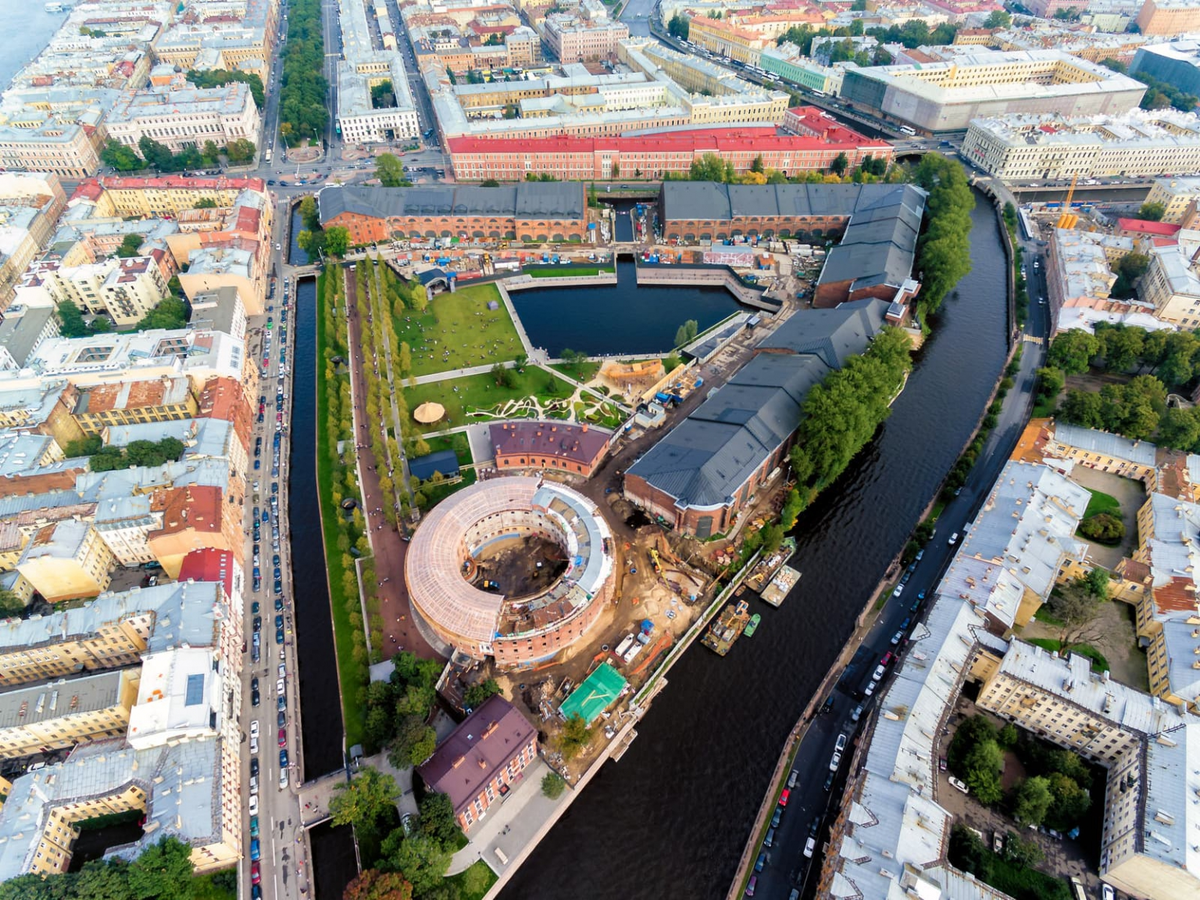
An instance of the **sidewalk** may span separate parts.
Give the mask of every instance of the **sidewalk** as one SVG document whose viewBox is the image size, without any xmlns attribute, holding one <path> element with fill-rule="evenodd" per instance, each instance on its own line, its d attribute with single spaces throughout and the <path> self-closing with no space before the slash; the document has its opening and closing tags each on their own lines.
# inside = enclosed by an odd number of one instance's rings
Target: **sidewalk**
<svg viewBox="0 0 1200 900">
<path fill-rule="evenodd" d="M 541 839 L 543 831 L 561 804 L 568 802 L 571 788 L 567 788 L 557 800 L 550 800 L 542 793 L 541 784 L 543 777 L 552 771 L 539 756 L 535 761 L 526 767 L 522 777 L 507 800 L 490 808 L 483 819 L 470 831 L 468 845 L 453 856 L 447 874 L 453 875 L 465 870 L 480 859 L 498 874 Z M 509 863 L 502 862 L 495 852 L 498 847 Z"/>
</svg>

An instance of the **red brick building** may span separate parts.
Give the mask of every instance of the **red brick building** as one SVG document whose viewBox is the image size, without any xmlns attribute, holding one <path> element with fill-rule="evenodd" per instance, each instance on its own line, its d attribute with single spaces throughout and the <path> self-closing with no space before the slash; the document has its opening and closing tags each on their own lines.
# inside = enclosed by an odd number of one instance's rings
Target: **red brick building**
<svg viewBox="0 0 1200 900">
<path fill-rule="evenodd" d="M 537 757 L 537 730 L 504 696 L 494 695 L 468 716 L 417 770 L 429 791 L 448 794 L 459 824 L 465 832 L 485 817 L 489 808 L 506 797 L 516 783 L 522 779 L 524 771 Z"/>
<path fill-rule="evenodd" d="M 490 438 L 495 454 L 496 466 L 500 469 L 556 469 L 588 477 L 603 458 L 608 449 L 611 433 L 603 430 L 591 428 L 586 424 L 579 425 L 557 422 L 514 421 L 490 425 Z"/>
<path fill-rule="evenodd" d="M 579 137 L 563 135 L 548 137 L 515 139 L 471 137 L 452 138 L 447 142 L 455 178 L 460 181 L 521 181 L 529 174 L 546 174 L 563 181 L 626 178 L 662 179 L 667 174 L 685 175 L 693 163 L 712 153 L 732 164 L 737 175 L 747 174 L 760 156 L 764 167 L 790 176 L 800 172 L 828 170 L 840 154 L 845 154 L 852 169 L 868 156 L 890 160 L 894 149 L 888 143 L 869 139 L 838 124 L 835 120 L 809 107 L 788 111 L 798 135 L 781 135 L 774 127 L 714 128 L 624 137 Z"/>
<path fill-rule="evenodd" d="M 347 227 L 351 246 L 401 238 L 457 237 L 461 239 L 504 239 L 528 242 L 557 241 L 582 241 L 586 237 L 587 207 L 583 183 L 533 183 L 491 187 L 444 185 L 397 188 L 350 186 L 324 188 L 317 196 L 322 227 Z"/>
</svg>

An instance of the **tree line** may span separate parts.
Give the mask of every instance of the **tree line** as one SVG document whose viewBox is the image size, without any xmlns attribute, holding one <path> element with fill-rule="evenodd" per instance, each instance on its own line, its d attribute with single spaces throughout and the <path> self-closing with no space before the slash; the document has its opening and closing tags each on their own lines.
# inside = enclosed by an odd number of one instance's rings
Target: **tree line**
<svg viewBox="0 0 1200 900">
<path fill-rule="evenodd" d="M 289 144 L 301 139 L 319 137 L 323 135 L 327 126 L 329 113 L 326 104 L 328 83 L 324 75 L 324 44 L 320 0 L 293 0 L 289 5 L 288 36 L 282 55 L 282 84 L 280 104 L 280 136 Z"/>
<path fill-rule="evenodd" d="M 68 442 L 63 452 L 67 458 L 88 457 L 90 469 L 95 472 L 113 471 L 135 466 L 153 467 L 180 460 L 185 449 L 184 443 L 177 438 L 167 437 L 158 441 L 136 440 L 123 447 L 114 445 L 105 445 L 98 434 Z"/>
<path fill-rule="evenodd" d="M 189 70 L 185 77 L 188 82 L 200 88 L 210 88 L 221 87 L 231 83 L 244 83 L 248 85 L 254 101 L 258 109 L 263 109 L 265 104 L 265 92 L 261 77 L 256 73 L 246 72 L 238 70 L 216 69 L 203 71 L 197 70 Z"/>
<path fill-rule="evenodd" d="M 1133 375 L 1127 382 L 1104 385 L 1098 392 L 1072 388 L 1057 406 L 1060 420 L 1090 428 L 1098 428 L 1136 440 L 1152 438 L 1161 446 L 1200 453 L 1200 409 L 1167 407 L 1168 392 L 1183 392 L 1200 374 L 1200 336 L 1195 332 L 1148 331 L 1142 327 L 1097 323 L 1093 334 L 1077 329 L 1064 332 L 1054 339 L 1047 356 L 1047 366 L 1039 371 L 1039 402 L 1052 409 L 1069 375 L 1080 375 L 1092 370 L 1120 375 Z"/>
<path fill-rule="evenodd" d="M 970 237 L 975 200 L 961 163 L 932 152 L 925 155 L 912 172 L 912 181 L 927 191 L 924 227 L 918 242 L 916 267 L 922 284 L 917 306 L 922 319 L 938 309 L 945 296 L 971 270 Z"/>
<path fill-rule="evenodd" d="M 172 173 L 219 167 L 222 153 L 232 165 L 243 164 L 252 161 L 257 150 L 256 145 L 247 139 L 239 138 L 221 148 L 212 140 L 207 141 L 201 146 L 187 145 L 177 153 L 146 135 L 141 135 L 136 150 L 110 137 L 100 154 L 101 162 L 119 172 L 133 172 L 152 167 L 162 173 Z"/>
</svg>

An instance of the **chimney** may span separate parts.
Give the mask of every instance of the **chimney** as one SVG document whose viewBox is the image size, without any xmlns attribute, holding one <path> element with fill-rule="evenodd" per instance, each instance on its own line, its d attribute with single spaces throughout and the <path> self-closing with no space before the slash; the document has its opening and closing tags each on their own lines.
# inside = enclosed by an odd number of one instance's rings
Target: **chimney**
<svg viewBox="0 0 1200 900">
<path fill-rule="evenodd" d="M 485 728 L 481 735 L 481 739 L 486 739 L 498 729 L 498 722 L 493 721 Z"/>
</svg>

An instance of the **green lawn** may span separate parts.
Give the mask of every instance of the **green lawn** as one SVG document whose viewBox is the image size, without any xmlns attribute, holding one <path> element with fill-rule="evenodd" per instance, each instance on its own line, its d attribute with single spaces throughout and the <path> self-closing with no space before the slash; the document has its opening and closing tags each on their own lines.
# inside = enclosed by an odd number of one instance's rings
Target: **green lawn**
<svg viewBox="0 0 1200 900">
<path fill-rule="evenodd" d="M 424 314 L 409 310 L 395 320 L 395 330 L 399 341 L 407 343 L 412 351 L 413 373 L 418 376 L 516 359 L 524 355 L 524 350 L 514 325 L 495 285 L 485 284 L 463 288 L 453 293 L 444 293 L 437 295 Z M 495 301 L 500 304 L 499 310 L 487 310 L 488 301 Z"/>
<path fill-rule="evenodd" d="M 445 880 L 456 885 L 458 889 L 458 896 L 463 900 L 481 900 L 499 878 L 487 865 L 483 860 L 479 860 L 470 867 L 457 875 L 450 876 Z"/>
<path fill-rule="evenodd" d="M 340 514 L 333 504 L 331 451 L 326 428 L 317 427 L 317 476 L 332 618 L 347 748 L 362 741 L 363 711 L 356 701 L 359 686 L 358 669 L 353 657 L 354 643 L 351 625 L 346 607 L 343 580 L 342 554 L 337 549 L 338 528 L 335 516 Z M 317 314 L 317 421 L 322 424 L 327 420 L 328 412 L 326 399 L 324 355 L 327 339 L 324 326 L 324 315 Z M 324 302 L 324 275 L 318 278 L 317 297 L 318 306 Z M 333 273 L 340 276 L 341 268 L 334 268 Z"/>
<path fill-rule="evenodd" d="M 1110 513 L 1119 518 L 1121 515 L 1120 504 L 1117 499 L 1101 491 L 1091 490 L 1091 496 L 1084 517 L 1087 518 L 1100 513 Z"/>
<path fill-rule="evenodd" d="M 551 368 L 582 383 L 586 383 L 596 376 L 601 364 L 597 362 L 586 362 L 568 364 L 564 363 L 552 364 Z"/>
<path fill-rule="evenodd" d="M 550 266 L 542 268 L 525 267 L 521 272 L 535 278 L 572 277 L 593 277 L 601 273 L 612 273 L 615 269 L 610 265 L 603 266 L 580 266 L 562 267 Z"/>
<path fill-rule="evenodd" d="M 1067 648 L 1068 652 L 1075 653 L 1088 658 L 1091 662 L 1093 671 L 1098 672 L 1108 671 L 1110 667 L 1106 657 L 1098 650 L 1090 644 L 1081 643 L 1072 645 Z M 1027 642 L 1052 652 L 1058 652 L 1062 650 L 1062 643 L 1056 639 L 1046 638 L 1030 638 Z"/>
<path fill-rule="evenodd" d="M 446 417 L 429 430 L 438 430 L 486 420 L 478 417 L 467 418 L 465 412 L 470 409 L 491 408 L 510 400 L 515 400 L 534 395 L 542 402 L 555 398 L 565 399 L 573 392 L 573 386 L 538 367 L 528 366 L 521 372 L 513 371 L 514 382 L 511 388 L 498 386 L 490 372 L 446 381 L 418 385 L 403 389 L 409 410 L 415 410 L 421 403 L 432 401 L 442 404 L 446 410 Z"/>
</svg>

